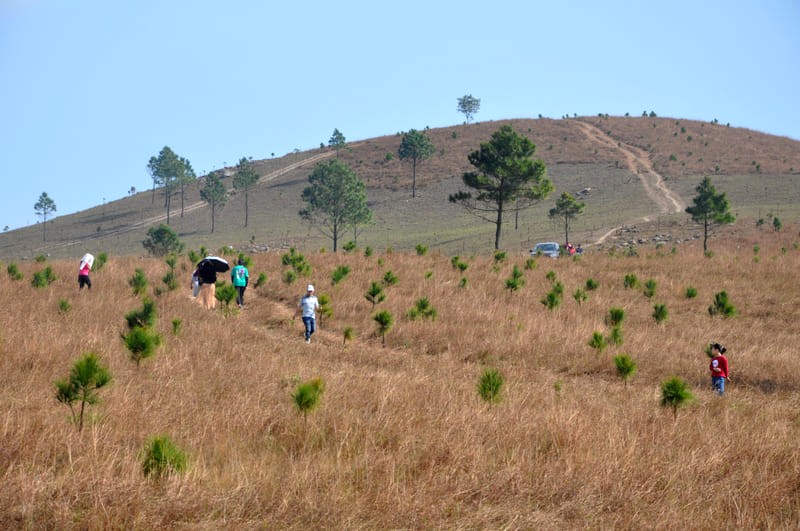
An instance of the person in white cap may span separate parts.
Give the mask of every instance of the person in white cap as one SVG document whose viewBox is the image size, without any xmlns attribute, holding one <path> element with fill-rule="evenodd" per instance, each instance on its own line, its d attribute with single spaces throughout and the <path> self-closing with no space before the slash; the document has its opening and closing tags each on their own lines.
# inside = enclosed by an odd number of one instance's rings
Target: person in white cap
<svg viewBox="0 0 800 531">
<path fill-rule="evenodd" d="M 293 319 L 297 316 L 298 313 L 302 312 L 302 318 L 305 329 L 305 339 L 306 343 L 311 343 L 311 335 L 316 331 L 316 312 L 319 308 L 319 303 L 317 298 L 314 294 L 314 286 L 309 284 L 305 295 L 301 298 L 294 316 Z"/>
</svg>

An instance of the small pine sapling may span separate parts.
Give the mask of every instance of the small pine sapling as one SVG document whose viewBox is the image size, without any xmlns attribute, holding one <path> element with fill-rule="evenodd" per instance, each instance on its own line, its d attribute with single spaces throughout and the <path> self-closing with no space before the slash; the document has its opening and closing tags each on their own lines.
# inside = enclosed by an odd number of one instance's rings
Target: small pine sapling
<svg viewBox="0 0 800 531">
<path fill-rule="evenodd" d="M 608 344 L 605 338 L 601 332 L 594 331 L 592 337 L 588 343 L 589 346 L 597 350 L 598 353 L 602 353 Z"/>
<path fill-rule="evenodd" d="M 687 404 L 694 398 L 686 382 L 677 377 L 673 377 L 663 382 L 661 388 L 662 394 L 661 403 L 662 407 L 670 407 L 673 411 L 674 419 L 677 419 L 677 410 Z"/>
<path fill-rule="evenodd" d="M 654 304 L 654 310 L 652 315 L 656 323 L 661 323 L 668 318 L 668 310 L 665 304 Z"/>
<path fill-rule="evenodd" d="M 371 303 L 373 308 L 374 308 L 376 304 L 382 302 L 387 298 L 382 287 L 379 283 L 375 282 L 371 282 L 369 290 L 364 295 L 365 299 Z"/>
<path fill-rule="evenodd" d="M 145 477 L 152 477 L 156 479 L 160 479 L 174 472 L 182 473 L 185 469 L 187 460 L 185 452 L 172 441 L 169 437 L 165 436 L 156 436 L 149 439 L 140 453 L 142 472 Z"/>
<path fill-rule="evenodd" d="M 499 403 L 502 399 L 501 395 L 501 391 L 504 381 L 502 375 L 495 369 L 486 368 L 480 376 L 477 385 L 477 390 L 479 395 L 486 403 L 491 404 Z"/>
<path fill-rule="evenodd" d="M 84 416 L 86 405 L 96 404 L 99 400 L 96 391 L 110 383 L 112 377 L 107 367 L 103 366 L 95 353 L 89 352 L 74 363 L 68 378 L 54 382 L 56 389 L 56 399 L 69 407 L 72 415 L 73 422 L 78 421 L 78 431 L 82 431 Z M 76 412 L 73 405 L 76 401 L 80 403 L 80 410 Z"/>
<path fill-rule="evenodd" d="M 613 361 L 616 367 L 617 373 L 624 382 L 625 386 L 627 386 L 628 380 L 633 377 L 636 372 L 637 368 L 636 364 L 628 354 L 623 353 L 614 357 Z"/>
<path fill-rule="evenodd" d="M 378 324 L 378 332 L 382 338 L 382 345 L 385 346 L 385 337 L 393 325 L 394 319 L 391 313 L 385 310 L 380 312 L 379 312 L 373 316 L 373 320 Z"/>
</svg>

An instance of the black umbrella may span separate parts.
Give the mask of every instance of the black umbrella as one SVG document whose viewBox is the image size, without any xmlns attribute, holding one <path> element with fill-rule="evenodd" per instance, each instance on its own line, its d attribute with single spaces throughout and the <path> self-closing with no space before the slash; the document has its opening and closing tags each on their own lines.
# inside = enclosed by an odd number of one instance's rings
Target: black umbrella
<svg viewBox="0 0 800 531">
<path fill-rule="evenodd" d="M 202 260 L 198 263 L 198 267 L 202 269 L 210 266 L 214 271 L 219 273 L 228 271 L 230 268 L 229 263 L 224 259 L 219 257 L 213 256 L 207 256 Z"/>
</svg>

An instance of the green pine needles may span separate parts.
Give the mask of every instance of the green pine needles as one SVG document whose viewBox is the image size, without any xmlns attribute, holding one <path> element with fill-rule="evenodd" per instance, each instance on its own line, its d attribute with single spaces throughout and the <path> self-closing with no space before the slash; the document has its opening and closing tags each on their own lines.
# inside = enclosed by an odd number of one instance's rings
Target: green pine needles
<svg viewBox="0 0 800 531">
<path fill-rule="evenodd" d="M 112 377 L 107 367 L 101 364 L 99 359 L 95 353 L 89 352 L 74 363 L 68 378 L 54 382 L 56 389 L 56 399 L 69 407 L 73 422 L 77 422 L 78 431 L 82 431 L 86 406 L 96 404 L 99 400 L 97 391 L 111 382 Z M 80 406 L 76 412 L 74 404 L 79 402 Z"/>
<path fill-rule="evenodd" d="M 480 397 L 486 402 L 490 404 L 498 403 L 502 400 L 501 391 L 504 381 L 503 377 L 497 370 L 486 368 L 479 378 L 477 385 L 477 390 Z"/>
<path fill-rule="evenodd" d="M 174 472 L 182 472 L 186 469 L 187 459 L 185 452 L 172 441 L 169 436 L 164 435 L 160 436 L 155 436 L 149 439 L 140 453 L 143 476 L 160 479 Z"/>
</svg>

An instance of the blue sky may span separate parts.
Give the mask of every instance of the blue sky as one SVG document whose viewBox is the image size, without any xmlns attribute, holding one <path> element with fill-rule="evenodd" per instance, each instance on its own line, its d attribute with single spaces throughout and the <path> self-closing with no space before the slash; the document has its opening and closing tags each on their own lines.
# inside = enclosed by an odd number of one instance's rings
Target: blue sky
<svg viewBox="0 0 800 531">
<path fill-rule="evenodd" d="M 338 2 L 190 1 L 0 0 L 0 159 L 4 192 L 0 196 L 0 229 L 36 223 L 33 205 L 44 191 L 55 201 L 60 216 L 124 197 L 130 188 L 149 189 L 147 161 L 166 145 L 190 161 L 199 174 L 234 163 L 244 155 L 257 159 L 320 146 L 337 127 L 349 142 L 415 128 L 450 126 L 464 121 L 456 109 L 458 97 L 469 93 L 482 101 L 476 121 L 543 116 L 656 113 L 660 116 L 709 120 L 800 139 L 800 3 L 796 0 L 544 1 L 533 0 L 440 2 L 411 0 L 392 2 L 342 0 Z"/>
</svg>

